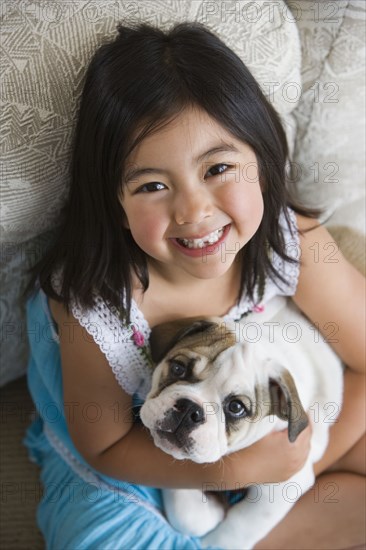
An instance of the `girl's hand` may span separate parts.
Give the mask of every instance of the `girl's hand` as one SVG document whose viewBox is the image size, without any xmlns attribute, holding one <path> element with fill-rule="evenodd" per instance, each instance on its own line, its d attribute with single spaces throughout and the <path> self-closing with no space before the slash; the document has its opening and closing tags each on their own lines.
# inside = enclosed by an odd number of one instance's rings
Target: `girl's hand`
<svg viewBox="0 0 366 550">
<path fill-rule="evenodd" d="M 236 483 L 236 487 L 242 486 L 248 484 L 248 478 L 252 477 L 252 483 L 283 482 L 287 480 L 300 470 L 304 465 L 307 459 L 310 449 L 310 445 L 312 429 L 310 424 L 298 437 L 294 443 L 289 442 L 287 430 L 273 432 L 263 438 L 251 446 L 228 456 L 227 466 L 230 470 L 231 483 Z"/>
</svg>

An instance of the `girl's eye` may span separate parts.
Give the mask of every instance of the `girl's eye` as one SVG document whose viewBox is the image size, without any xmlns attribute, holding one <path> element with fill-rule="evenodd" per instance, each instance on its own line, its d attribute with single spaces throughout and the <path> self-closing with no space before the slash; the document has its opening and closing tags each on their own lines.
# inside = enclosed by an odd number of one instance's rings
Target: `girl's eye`
<svg viewBox="0 0 366 550">
<path fill-rule="evenodd" d="M 135 193 L 149 193 L 159 191 L 167 188 L 166 187 L 165 185 L 159 182 L 150 182 L 143 185 L 136 189 Z"/>
<path fill-rule="evenodd" d="M 212 177 L 223 173 L 229 168 L 229 165 L 225 164 L 218 164 L 213 166 L 206 172 L 206 176 Z"/>
</svg>

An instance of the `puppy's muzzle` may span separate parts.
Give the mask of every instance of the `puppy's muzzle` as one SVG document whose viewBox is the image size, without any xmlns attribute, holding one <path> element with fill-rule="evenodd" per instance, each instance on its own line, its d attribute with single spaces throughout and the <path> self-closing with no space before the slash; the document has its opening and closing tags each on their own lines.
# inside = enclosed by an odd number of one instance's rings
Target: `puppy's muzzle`
<svg viewBox="0 0 366 550">
<path fill-rule="evenodd" d="M 186 445 L 189 434 L 205 422 L 205 415 L 202 407 L 198 404 L 187 398 L 182 398 L 177 400 L 173 408 L 169 409 L 160 425 L 159 434 L 180 447 Z"/>
</svg>

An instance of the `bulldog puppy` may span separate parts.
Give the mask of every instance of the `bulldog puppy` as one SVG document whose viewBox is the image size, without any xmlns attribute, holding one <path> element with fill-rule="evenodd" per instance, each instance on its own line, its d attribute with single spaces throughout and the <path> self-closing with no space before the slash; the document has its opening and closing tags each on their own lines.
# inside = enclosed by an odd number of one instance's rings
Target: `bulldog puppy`
<svg viewBox="0 0 366 550">
<path fill-rule="evenodd" d="M 240 341 L 238 327 L 219 318 L 189 319 L 160 325 L 153 329 L 150 340 L 153 357 L 156 364 L 152 379 L 152 387 L 140 412 L 142 422 L 150 431 L 157 446 L 177 459 L 189 459 L 199 463 L 209 463 L 219 460 L 222 456 L 252 444 L 273 430 L 280 430 L 287 426 L 289 440 L 293 442 L 309 422 L 306 411 L 314 411 L 311 452 L 303 469 L 285 483 L 264 484 L 249 486 L 245 499 L 226 510 L 212 494 L 205 494 L 199 490 L 163 490 L 167 518 L 173 526 L 184 533 L 202 536 L 204 545 L 232 549 L 251 548 L 281 520 L 299 497 L 314 484 L 313 464 L 322 456 L 327 445 L 329 427 L 335 421 L 341 407 L 343 379 L 341 362 L 332 350 L 321 338 L 314 344 L 314 334 L 303 316 L 287 307 L 281 314 L 282 327 L 289 320 L 294 324 L 294 316 L 304 329 L 301 340 L 294 342 L 285 338 L 275 341 L 263 332 L 259 341 Z"/>
</svg>

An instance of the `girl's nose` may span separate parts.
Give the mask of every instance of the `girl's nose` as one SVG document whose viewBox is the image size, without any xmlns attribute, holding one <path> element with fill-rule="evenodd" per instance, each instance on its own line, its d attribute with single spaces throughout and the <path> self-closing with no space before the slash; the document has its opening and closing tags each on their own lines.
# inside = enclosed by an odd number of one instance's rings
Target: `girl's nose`
<svg viewBox="0 0 366 550">
<path fill-rule="evenodd" d="M 178 225 L 189 224 L 194 224 L 198 223 L 207 217 L 210 217 L 213 213 L 213 203 L 211 195 L 206 188 L 196 188 L 188 190 L 177 194 L 175 204 L 175 220 Z"/>
</svg>

